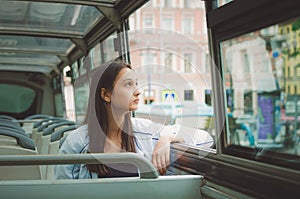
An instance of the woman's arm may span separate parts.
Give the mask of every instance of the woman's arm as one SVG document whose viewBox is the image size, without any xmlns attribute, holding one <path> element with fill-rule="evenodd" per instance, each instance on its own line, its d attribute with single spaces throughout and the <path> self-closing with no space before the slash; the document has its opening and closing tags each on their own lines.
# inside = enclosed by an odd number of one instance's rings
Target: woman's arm
<svg viewBox="0 0 300 199">
<path fill-rule="evenodd" d="M 84 128 L 80 127 L 80 128 L 75 130 L 68 135 L 65 140 L 61 147 L 60 146 L 59 154 L 77 154 L 84 153 L 86 150 L 88 141 L 87 143 L 86 133 Z M 76 179 L 80 178 L 80 170 L 83 166 L 80 164 L 67 164 L 65 165 L 56 165 L 54 168 L 54 172 L 56 180 L 57 179 Z"/>
<path fill-rule="evenodd" d="M 151 120 L 138 118 L 133 118 L 133 127 L 135 132 L 143 132 L 151 134 L 153 139 L 157 141 L 153 148 L 151 161 L 161 174 L 165 174 L 170 163 L 170 144 L 175 142 L 184 143 L 191 146 L 196 146 L 203 147 L 207 148 L 213 146 L 213 139 L 208 132 L 203 130 L 186 127 L 177 124 L 173 125 L 167 126 L 152 122 Z"/>
<path fill-rule="evenodd" d="M 166 173 L 167 168 L 170 164 L 170 144 L 175 142 L 180 143 L 184 143 L 188 145 L 197 147 L 208 148 L 212 146 L 214 142 L 212 136 L 206 131 L 198 129 L 183 126 L 176 124 L 177 125 L 163 126 L 160 132 L 160 136 L 155 147 L 153 151 L 152 160 L 153 165 L 155 166 L 162 175 Z"/>
<path fill-rule="evenodd" d="M 152 161 L 153 165 L 157 168 L 160 174 L 163 175 L 167 172 L 167 168 L 170 164 L 170 145 L 171 143 L 180 142 L 184 142 L 184 139 L 180 137 L 178 137 L 174 134 L 167 134 L 165 135 L 161 135 L 153 151 L 152 157 Z"/>
</svg>

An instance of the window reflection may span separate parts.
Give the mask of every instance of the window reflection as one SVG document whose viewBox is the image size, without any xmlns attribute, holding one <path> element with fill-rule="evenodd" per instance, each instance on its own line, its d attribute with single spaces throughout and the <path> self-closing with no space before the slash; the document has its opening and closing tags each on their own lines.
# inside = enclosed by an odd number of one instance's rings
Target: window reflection
<svg viewBox="0 0 300 199">
<path fill-rule="evenodd" d="M 211 59 L 208 52 L 208 44 L 206 32 L 204 1 L 189 0 L 187 1 L 172 1 L 171 7 L 163 1 L 155 1 L 141 8 L 130 17 L 129 21 L 133 22 L 128 33 L 131 64 L 138 75 L 139 88 L 141 92 L 139 108 L 135 113 L 135 117 L 145 118 L 168 126 L 174 124 L 196 129 L 207 131 L 212 137 L 217 138 L 214 127 L 212 96 L 211 91 L 212 89 L 210 67 Z M 153 20 L 151 25 L 149 18 Z"/>
<path fill-rule="evenodd" d="M 282 153 L 298 155 L 300 146 L 300 119 L 299 115 L 300 111 L 300 28 L 300 19 L 298 18 L 247 34 L 221 43 L 222 63 L 225 69 L 223 76 L 225 79 L 226 90 L 231 90 L 232 107 L 228 107 L 228 115 L 227 119 L 228 127 L 228 143 L 231 144 L 254 147 L 261 147 Z"/>
</svg>

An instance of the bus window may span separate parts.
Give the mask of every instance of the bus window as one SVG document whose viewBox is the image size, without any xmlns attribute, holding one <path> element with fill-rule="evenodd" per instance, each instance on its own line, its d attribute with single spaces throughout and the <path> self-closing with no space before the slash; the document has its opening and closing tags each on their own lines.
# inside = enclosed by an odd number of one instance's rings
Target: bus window
<svg viewBox="0 0 300 199">
<path fill-rule="evenodd" d="M 117 48 L 119 48 L 120 44 L 117 43 L 118 39 L 117 41 L 118 34 L 116 32 L 112 34 L 111 33 L 110 37 L 106 38 L 102 43 L 101 41 L 101 54 L 100 54 L 102 59 L 102 63 L 104 63 L 116 58 L 119 57 L 119 52 L 122 50 Z"/>
<path fill-rule="evenodd" d="M 213 106 L 207 103 L 207 95 L 207 91 L 212 89 L 211 84 L 211 80 L 210 67 L 206 64 L 211 62 L 208 52 L 208 43 L 206 29 L 203 28 L 205 19 L 205 10 L 203 1 L 184 1 L 182 5 L 178 2 L 169 7 L 162 2 L 158 5 L 153 1 L 149 1 L 146 5 L 130 16 L 129 20 L 130 24 L 130 29 L 128 32 L 130 51 L 131 64 L 139 75 L 139 83 L 141 92 L 139 109 L 135 112 L 135 116 L 149 119 L 167 125 L 177 124 L 209 132 L 211 136 L 215 137 L 215 133 L 213 128 Z M 189 28 L 188 34 L 187 32 L 185 27 Z M 179 15 L 172 14 L 177 12 Z M 189 20 L 185 20 L 187 16 Z"/>
<path fill-rule="evenodd" d="M 84 119 L 86 111 L 89 93 L 89 84 L 88 82 L 80 83 L 79 80 L 76 80 L 74 84 L 74 88 L 75 104 L 76 117 L 76 121 L 82 122 Z"/>
<path fill-rule="evenodd" d="M 231 77 L 225 79 L 225 84 L 234 91 L 232 96 L 234 103 L 233 109 L 228 113 L 229 129 L 227 136 L 228 145 L 238 145 L 248 147 L 260 147 L 265 151 L 272 151 L 281 154 L 299 155 L 299 129 L 300 125 L 299 120 L 299 83 L 299 42 L 298 36 L 300 29 L 298 25 L 300 20 L 299 17 L 291 20 L 282 22 L 244 35 L 239 36 L 221 43 L 222 61 L 225 73 L 224 77 Z M 288 89 L 289 87 L 296 89 Z"/>
<path fill-rule="evenodd" d="M 1 84 L 0 82 L 0 93 L 2 93 L 0 100 L 0 110 L 1 114 L 7 114 L 11 113 L 18 114 L 23 113 L 25 112 L 30 110 L 28 109 L 34 109 L 35 112 L 37 108 L 35 98 L 36 100 L 37 95 L 37 91 L 29 87 L 23 86 L 25 85 L 9 84 Z"/>
</svg>

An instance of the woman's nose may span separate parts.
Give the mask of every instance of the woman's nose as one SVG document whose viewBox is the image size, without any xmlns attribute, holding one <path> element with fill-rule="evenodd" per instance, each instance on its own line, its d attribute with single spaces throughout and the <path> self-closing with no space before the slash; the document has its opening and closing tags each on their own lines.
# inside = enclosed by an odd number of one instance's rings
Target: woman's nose
<svg viewBox="0 0 300 199">
<path fill-rule="evenodd" d="M 140 92 L 139 88 L 136 87 L 135 92 L 134 90 L 134 95 L 138 96 L 139 95 L 142 93 Z"/>
</svg>

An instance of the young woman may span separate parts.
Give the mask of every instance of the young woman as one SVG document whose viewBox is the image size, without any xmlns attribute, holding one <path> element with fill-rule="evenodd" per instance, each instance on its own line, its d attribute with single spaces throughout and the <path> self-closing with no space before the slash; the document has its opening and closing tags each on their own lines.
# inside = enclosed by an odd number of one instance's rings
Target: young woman
<svg viewBox="0 0 300 199">
<path fill-rule="evenodd" d="M 145 119 L 132 118 L 130 113 L 138 108 L 140 91 L 137 86 L 137 77 L 130 65 L 122 62 L 113 62 L 101 66 L 96 69 L 92 77 L 87 114 L 83 125 L 69 134 L 60 149 L 60 153 L 64 154 L 79 153 L 106 153 L 133 152 L 138 153 L 151 161 L 158 170 L 160 174 L 165 174 L 167 166 L 169 165 L 170 143 L 175 142 L 184 141 L 168 133 L 160 133 L 164 130 L 164 126 L 157 124 Z M 74 178 L 72 179 L 85 178 L 111 177 L 132 176 L 137 176 L 136 168 L 130 165 L 123 164 L 113 165 L 93 164 L 95 165 L 57 165 L 55 168 L 55 175 L 57 179 Z"/>
</svg>

